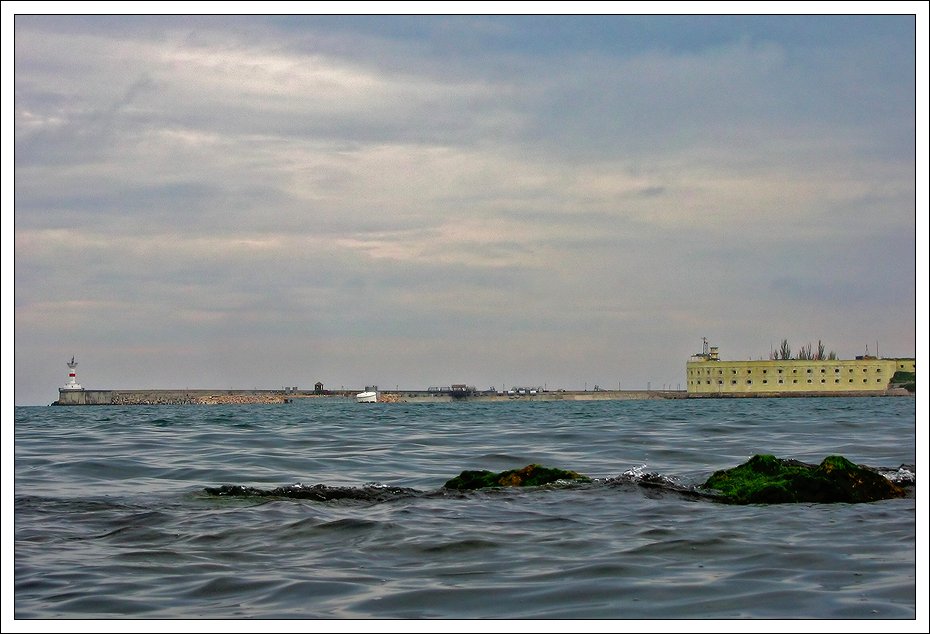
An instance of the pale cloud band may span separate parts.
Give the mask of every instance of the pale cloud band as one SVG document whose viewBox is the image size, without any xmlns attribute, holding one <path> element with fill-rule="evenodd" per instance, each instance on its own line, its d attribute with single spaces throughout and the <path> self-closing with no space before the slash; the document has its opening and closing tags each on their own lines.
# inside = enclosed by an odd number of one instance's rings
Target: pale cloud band
<svg viewBox="0 0 930 634">
<path fill-rule="evenodd" d="M 915 20 L 909 16 L 604 16 L 593 18 L 522 16 L 24 16 L 15 21 L 15 199 L 17 402 L 52 400 L 63 356 L 90 355 L 98 387 L 278 386 L 292 381 L 421 385 L 455 381 L 558 385 L 676 383 L 701 336 L 712 336 L 733 356 L 766 353 L 772 338 L 823 338 L 848 357 L 879 337 L 889 354 L 915 354 Z M 125 374 L 126 359 L 144 349 L 153 374 Z M 255 366 L 233 368 L 220 362 L 236 350 L 251 351 Z"/>
</svg>

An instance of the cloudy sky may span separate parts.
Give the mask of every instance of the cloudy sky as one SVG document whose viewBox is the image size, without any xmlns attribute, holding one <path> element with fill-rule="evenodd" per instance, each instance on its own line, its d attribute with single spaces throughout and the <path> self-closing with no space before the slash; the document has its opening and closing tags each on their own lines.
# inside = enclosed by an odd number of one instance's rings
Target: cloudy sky
<svg viewBox="0 0 930 634">
<path fill-rule="evenodd" d="M 816 16 L 476 16 L 78 16 L 4 15 L 4 203 L 16 226 L 4 215 L 4 322 L 15 319 L 15 403 L 45 405 L 56 399 L 72 354 L 79 360 L 78 379 L 86 388 L 310 388 L 319 380 L 328 388 L 539 385 L 552 389 L 684 387 L 685 361 L 708 337 L 726 359 L 761 358 L 785 338 L 795 347 L 820 340 L 844 359 L 876 350 L 883 356 L 922 356 L 917 325 L 927 307 L 915 288 L 926 285 L 926 180 L 926 116 L 925 41 L 916 42 L 914 15 Z"/>
</svg>

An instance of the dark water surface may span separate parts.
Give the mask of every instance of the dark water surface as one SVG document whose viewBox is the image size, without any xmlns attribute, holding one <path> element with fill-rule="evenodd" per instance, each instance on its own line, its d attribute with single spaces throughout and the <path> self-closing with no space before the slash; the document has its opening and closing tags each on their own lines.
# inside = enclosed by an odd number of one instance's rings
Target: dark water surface
<svg viewBox="0 0 930 634">
<path fill-rule="evenodd" d="M 638 482 L 639 474 L 655 474 L 684 489 L 702 483 L 714 470 L 736 466 L 758 452 L 816 463 L 835 453 L 867 466 L 894 468 L 917 463 L 913 397 L 653 401 L 363 404 L 340 399 L 299 400 L 285 405 L 215 406 L 15 407 L 15 618 L 24 619 L 306 618 L 311 619 L 511 619 L 916 619 L 916 497 L 860 504 L 726 505 Z M 571 469 L 597 479 L 593 484 L 443 493 L 442 484 L 465 469 L 510 470 L 532 463 Z M 327 500 L 208 496 L 204 488 L 233 484 L 269 489 L 297 483 L 373 490 L 376 486 L 414 488 L 412 494 Z"/>
</svg>

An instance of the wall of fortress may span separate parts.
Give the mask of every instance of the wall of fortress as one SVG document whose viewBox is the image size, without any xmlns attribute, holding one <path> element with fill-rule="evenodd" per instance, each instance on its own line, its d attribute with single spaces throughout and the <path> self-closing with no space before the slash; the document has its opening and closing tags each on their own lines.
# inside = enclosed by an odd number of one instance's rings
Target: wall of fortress
<svg viewBox="0 0 930 634">
<path fill-rule="evenodd" d="M 897 371 L 915 373 L 916 359 L 889 359 L 868 358 L 851 360 L 793 360 L 724 361 L 704 359 L 689 361 L 686 365 L 688 395 L 734 395 L 812 393 L 846 394 L 859 393 L 882 393 L 890 390 L 892 378 Z"/>
</svg>

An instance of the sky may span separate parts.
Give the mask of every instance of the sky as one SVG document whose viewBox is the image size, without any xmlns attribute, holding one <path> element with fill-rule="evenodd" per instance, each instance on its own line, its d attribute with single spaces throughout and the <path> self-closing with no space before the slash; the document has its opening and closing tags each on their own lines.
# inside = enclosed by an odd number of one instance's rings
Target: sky
<svg viewBox="0 0 930 634">
<path fill-rule="evenodd" d="M 3 14 L 3 204 L 3 221 L 4 403 L 12 374 L 15 405 L 47 405 L 56 399 L 74 355 L 78 382 L 88 389 L 297 387 L 415 389 L 464 383 L 478 387 L 542 386 L 546 389 L 685 389 L 685 363 L 706 337 L 724 359 L 763 359 L 786 338 L 794 349 L 820 341 L 842 359 L 866 353 L 926 360 L 927 90 L 926 3 L 882 3 L 885 14 L 831 15 L 833 4 L 801 3 L 819 15 L 518 15 L 350 15 L 335 2 L 336 15 L 65 15 L 57 5 L 11 2 Z M 601 3 L 598 13 L 638 6 Z"/>
</svg>

